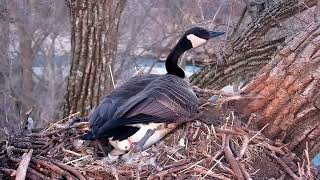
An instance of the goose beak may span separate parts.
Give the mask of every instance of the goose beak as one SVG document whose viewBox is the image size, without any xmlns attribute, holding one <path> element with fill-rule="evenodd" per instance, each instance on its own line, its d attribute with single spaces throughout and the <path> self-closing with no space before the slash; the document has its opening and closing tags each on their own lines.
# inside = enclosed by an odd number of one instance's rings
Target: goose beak
<svg viewBox="0 0 320 180">
<path fill-rule="evenodd" d="M 219 32 L 209 31 L 209 39 L 219 36 L 225 34 L 225 32 Z"/>
</svg>

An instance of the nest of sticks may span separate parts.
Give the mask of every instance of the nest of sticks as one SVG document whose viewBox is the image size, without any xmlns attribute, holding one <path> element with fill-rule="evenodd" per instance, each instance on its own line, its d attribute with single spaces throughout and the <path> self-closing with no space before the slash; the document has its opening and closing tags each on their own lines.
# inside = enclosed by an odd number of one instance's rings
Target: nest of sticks
<svg viewBox="0 0 320 180">
<path fill-rule="evenodd" d="M 81 180 L 90 179 L 214 179 L 257 179 L 266 178 L 299 179 L 312 179 L 313 176 L 307 149 L 303 157 L 298 157 L 287 149 L 285 144 L 273 141 L 263 136 L 261 132 L 264 128 L 257 130 L 250 129 L 248 124 L 244 124 L 232 113 L 222 116 L 218 122 L 211 116 L 213 113 L 208 109 L 204 111 L 206 119 L 205 123 L 198 121 L 190 122 L 182 125 L 158 143 L 145 151 L 137 153 L 129 153 L 116 161 L 111 160 L 107 157 L 101 156 L 102 152 L 97 149 L 93 142 L 82 141 L 79 137 L 88 130 L 87 118 L 79 118 L 75 114 L 51 124 L 46 129 L 36 132 L 11 136 L 0 142 L 0 179 L 77 179 Z"/>
</svg>

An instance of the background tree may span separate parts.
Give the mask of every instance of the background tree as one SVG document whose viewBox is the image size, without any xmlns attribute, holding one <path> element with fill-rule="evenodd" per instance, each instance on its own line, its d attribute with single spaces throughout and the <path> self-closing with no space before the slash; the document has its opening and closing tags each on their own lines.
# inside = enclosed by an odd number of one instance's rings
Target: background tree
<svg viewBox="0 0 320 180">
<path fill-rule="evenodd" d="M 192 77 L 192 83 L 200 87 L 220 89 L 236 81 L 240 78 L 245 78 L 245 76 L 252 76 L 270 61 L 271 58 L 283 42 L 294 25 L 292 25 L 285 21 L 292 17 L 299 19 L 296 15 L 316 5 L 317 1 L 313 0 L 302 1 L 296 0 L 284 0 L 282 1 L 260 1 L 264 4 L 264 8 L 252 15 L 253 12 L 247 10 L 252 8 L 251 6 L 244 8 L 242 14 L 234 28 L 226 43 L 225 48 L 222 53 L 218 62 L 213 63 L 203 69 Z M 246 14 L 251 14 L 251 22 L 244 21 Z M 307 26 L 311 19 L 304 21 L 304 26 Z M 291 25 L 289 29 L 285 27 L 287 24 Z"/>
<path fill-rule="evenodd" d="M 117 51 L 118 29 L 120 18 L 125 2 L 124 0 L 106 0 L 100 1 L 80 0 L 71 0 L 68 1 L 70 9 L 72 29 L 71 40 L 72 59 L 67 91 L 66 99 L 64 107 L 64 114 L 66 115 L 80 111 L 82 115 L 92 109 L 106 93 L 112 89 L 112 63 L 115 57 Z"/>
<path fill-rule="evenodd" d="M 8 4 L 7 0 L 1 0 L 0 3 L 1 12 L 0 13 L 0 31 L 1 29 L 0 38 L 0 43 L 1 41 L 0 50 L 0 101 L 2 102 L 0 105 L 0 112 L 1 116 L 0 116 L 4 122 L 8 122 L 10 117 L 6 111 L 6 106 L 12 103 L 8 103 L 8 99 L 6 95 L 9 91 L 7 87 L 9 82 L 7 78 L 9 74 L 9 61 L 8 57 L 9 51 L 9 27 L 8 8 Z M 7 123 L 3 123 L 2 127 Z"/>
<path fill-rule="evenodd" d="M 62 75 L 63 73 L 55 71 L 48 76 L 48 71 L 44 70 L 48 65 L 49 58 L 45 55 L 52 43 L 51 37 L 58 37 L 60 42 L 55 41 L 51 61 L 57 69 L 63 71 L 63 66 L 57 62 L 57 58 L 68 57 L 62 47 L 67 47 L 68 45 L 63 39 L 65 32 L 69 30 L 66 22 L 67 10 L 64 1 L 18 0 L 9 1 L 7 0 L 2 0 L 0 4 L 0 13 L 1 41 L 0 48 L 1 52 L 0 59 L 0 80 L 1 78 L 0 93 L 0 127 L 7 133 L 20 129 L 17 125 L 21 123 L 21 117 L 23 117 L 25 112 L 33 106 L 35 107 L 32 117 L 35 121 L 35 126 L 39 127 L 62 115 L 58 108 L 64 93 L 64 81 L 62 76 L 57 76 L 57 74 Z M 60 82 L 58 86 L 49 87 L 48 84 Z M 50 94 L 54 94 L 54 100 L 48 98 Z M 46 108 L 49 103 L 51 108 Z"/>
</svg>

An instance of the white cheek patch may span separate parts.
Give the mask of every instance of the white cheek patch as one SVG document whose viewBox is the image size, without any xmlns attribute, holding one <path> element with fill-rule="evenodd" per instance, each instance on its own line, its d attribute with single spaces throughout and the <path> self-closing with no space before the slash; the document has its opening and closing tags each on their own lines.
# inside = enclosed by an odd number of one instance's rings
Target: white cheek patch
<svg viewBox="0 0 320 180">
<path fill-rule="evenodd" d="M 189 34 L 188 36 L 187 34 L 187 39 L 190 40 L 191 44 L 192 42 L 192 47 L 195 48 L 200 46 L 206 43 L 208 41 L 206 40 L 201 38 L 193 34 Z"/>
</svg>

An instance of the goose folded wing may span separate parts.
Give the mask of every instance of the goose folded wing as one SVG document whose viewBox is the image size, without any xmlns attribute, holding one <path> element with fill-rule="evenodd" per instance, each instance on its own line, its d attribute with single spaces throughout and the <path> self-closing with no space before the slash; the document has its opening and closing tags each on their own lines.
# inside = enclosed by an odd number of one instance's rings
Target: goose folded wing
<svg viewBox="0 0 320 180">
<path fill-rule="evenodd" d="M 107 121 L 105 120 L 111 119 L 111 118 L 113 114 L 116 110 L 115 108 L 115 104 L 112 100 L 112 99 L 105 98 L 102 103 L 98 106 L 90 113 L 89 118 L 90 126 L 93 131 L 97 130 L 100 127 Z"/>
<path fill-rule="evenodd" d="M 110 130 L 121 126 L 125 126 L 129 125 L 134 126 L 138 124 L 159 123 L 171 123 L 180 122 L 184 118 L 188 117 L 193 114 L 196 113 L 198 105 L 197 104 L 197 99 L 192 93 L 192 92 L 174 84 L 163 83 L 159 83 L 155 85 L 156 81 L 152 84 L 150 89 L 146 88 L 146 90 L 129 99 L 127 102 L 117 109 L 114 116 L 111 120 L 107 122 L 99 129 L 98 134 L 103 134 Z"/>
<path fill-rule="evenodd" d="M 113 129 L 123 126 L 135 126 L 139 124 L 158 123 L 172 123 L 176 122 L 179 118 L 178 114 L 161 103 L 157 99 L 153 97 L 144 98 L 135 103 L 127 104 L 127 106 L 123 108 L 123 110 L 118 112 L 118 114 L 111 120 L 105 123 L 98 131 L 98 136 L 102 135 Z"/>
<path fill-rule="evenodd" d="M 108 95 L 104 98 L 100 105 L 95 108 L 89 116 L 90 124 L 91 129 L 95 130 L 104 125 L 107 121 L 111 120 L 118 108 L 120 106 L 129 98 L 137 94 L 143 89 L 151 82 L 156 79 L 160 75 L 145 75 L 142 77 L 134 77 L 130 79 L 126 82 L 114 90 Z"/>
</svg>

